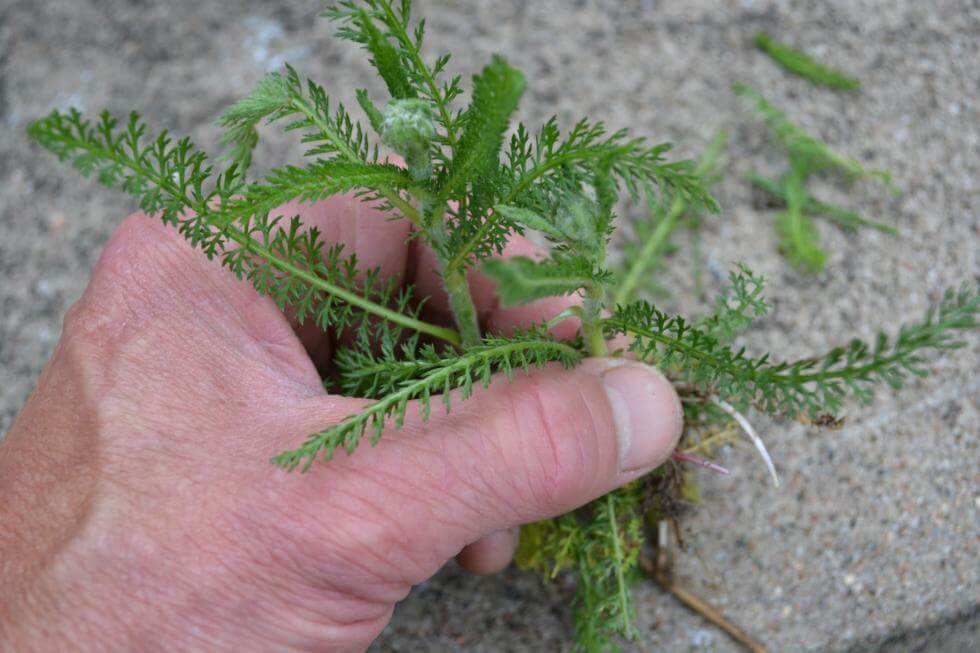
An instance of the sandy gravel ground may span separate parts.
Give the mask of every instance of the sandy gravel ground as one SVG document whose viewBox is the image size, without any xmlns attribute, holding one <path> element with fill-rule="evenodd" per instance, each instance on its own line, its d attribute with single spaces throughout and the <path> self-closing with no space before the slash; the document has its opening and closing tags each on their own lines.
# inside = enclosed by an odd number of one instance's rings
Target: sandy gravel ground
<svg viewBox="0 0 980 653">
<path fill-rule="evenodd" d="M 718 126 L 731 133 L 730 174 L 717 191 L 725 210 L 705 227 L 706 285 L 714 291 L 732 262 L 740 259 L 767 277 L 774 311 L 744 342 L 756 351 L 766 347 L 787 357 L 820 351 L 852 335 L 865 337 L 918 315 L 950 285 L 980 278 L 977 201 L 980 197 L 980 75 L 980 5 L 973 1 L 857 0 L 822 2 L 587 0 L 429 0 L 418 3 L 428 16 L 432 51 L 454 50 L 460 72 L 469 75 L 493 52 L 506 53 L 532 80 L 521 117 L 534 124 L 553 113 L 566 124 L 583 113 L 675 143 L 680 154 L 695 154 Z M 738 447 L 722 455 L 733 476 L 705 478 L 703 503 L 683 522 L 687 550 L 678 557 L 678 577 L 776 651 L 964 651 L 977 644 L 980 600 L 977 337 L 970 348 L 928 364 L 936 377 L 912 383 L 902 395 L 882 392 L 873 408 L 851 408 L 843 431 L 827 432 L 759 419 L 786 483 L 773 491 L 750 450 Z M 23 131 L 28 121 L 56 107 L 141 111 L 152 125 L 186 133 L 212 148 L 216 135 L 212 122 L 222 107 L 246 92 L 260 75 L 288 60 L 350 102 L 349 88 L 374 84 L 358 50 L 330 39 L 330 26 L 313 19 L 317 3 L 228 0 L 0 0 L 0 434 L 7 429 L 57 339 L 64 310 L 78 297 L 106 236 L 134 206 L 124 196 L 94 187 L 27 144 Z M 738 176 L 749 168 L 775 169 L 779 151 L 728 90 L 736 78 L 756 84 L 800 122 L 867 164 L 889 169 L 906 195 L 894 200 L 872 187 L 859 186 L 847 204 L 897 225 L 900 238 L 869 232 L 851 237 L 821 225 L 831 255 L 827 273 L 812 277 L 789 270 L 776 254 L 771 218 Z M 571 588 L 513 570 L 491 580 L 471 578 L 450 567 L 405 600 L 375 651 L 564 651 L 569 645 Z M 735 651 L 728 639 L 651 586 L 636 588 L 643 640 L 637 651 Z M 763 28 L 857 74 L 865 88 L 857 95 L 839 95 L 786 76 L 750 46 L 751 35 Z M 674 290 L 665 307 L 698 309 L 685 261 L 676 260 L 663 281 Z M 295 143 L 272 137 L 258 155 L 266 167 L 298 157 Z"/>
</svg>

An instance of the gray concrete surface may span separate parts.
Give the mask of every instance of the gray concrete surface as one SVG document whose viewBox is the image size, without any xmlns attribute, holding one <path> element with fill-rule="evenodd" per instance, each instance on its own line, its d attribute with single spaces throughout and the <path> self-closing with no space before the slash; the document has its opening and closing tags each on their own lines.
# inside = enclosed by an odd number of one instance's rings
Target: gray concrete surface
<svg viewBox="0 0 980 653">
<path fill-rule="evenodd" d="M 810 2 L 605 0 L 601 1 L 429 0 L 418 3 L 428 17 L 432 51 L 454 50 L 458 68 L 468 75 L 493 52 L 505 52 L 532 80 L 521 116 L 534 124 L 554 112 L 565 122 L 584 113 L 677 144 L 680 154 L 696 153 L 719 125 L 731 132 L 731 174 L 717 193 L 726 210 L 708 223 L 705 240 L 712 289 L 733 260 L 742 260 L 767 277 L 775 311 L 745 343 L 795 357 L 918 315 L 949 285 L 980 278 L 977 199 L 980 175 L 980 54 L 980 6 L 970 0 L 923 3 L 915 0 Z M 776 651 L 957 651 L 977 648 L 980 595 L 977 338 L 970 348 L 929 363 L 936 376 L 912 383 L 903 394 L 882 392 L 873 408 L 850 408 L 846 428 L 833 433 L 759 419 L 786 483 L 773 491 L 752 453 L 741 447 L 722 453 L 733 476 L 704 478 L 704 501 L 683 521 L 687 550 L 679 557 L 678 576 Z M 96 187 L 28 145 L 23 134 L 27 121 L 56 107 L 141 111 L 151 124 L 191 135 L 208 147 L 215 143 L 213 120 L 223 106 L 247 91 L 258 77 L 286 59 L 349 102 L 355 85 L 376 88 L 359 50 L 330 39 L 330 26 L 314 19 L 317 2 L 227 0 L 0 0 L 0 434 L 7 429 L 58 337 L 62 314 L 81 291 L 105 238 L 134 205 L 122 196 Z M 777 150 L 728 90 L 736 78 L 756 84 L 803 123 L 860 160 L 892 170 L 906 196 L 893 201 L 874 188 L 859 186 L 848 204 L 898 225 L 899 239 L 870 232 L 852 238 L 822 227 L 831 254 L 828 273 L 810 277 L 788 270 L 776 253 L 770 213 L 757 209 L 738 172 L 778 165 Z M 571 625 L 569 584 L 550 585 L 514 569 L 491 579 L 471 578 L 450 567 L 412 593 L 376 646 L 375 651 L 565 651 Z M 651 586 L 636 588 L 643 639 L 637 651 L 732 651 L 730 641 Z M 859 95 L 838 95 L 787 77 L 749 45 L 757 29 L 770 30 L 855 73 L 865 84 Z M 677 261 L 665 280 L 675 288 L 669 308 L 697 309 L 684 261 Z M 297 156 L 296 144 L 276 136 L 260 148 L 261 163 L 269 166 Z"/>
</svg>

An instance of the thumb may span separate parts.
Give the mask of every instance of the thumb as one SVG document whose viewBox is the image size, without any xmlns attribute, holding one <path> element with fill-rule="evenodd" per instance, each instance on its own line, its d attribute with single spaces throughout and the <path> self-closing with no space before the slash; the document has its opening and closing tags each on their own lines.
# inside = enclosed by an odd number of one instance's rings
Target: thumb
<svg viewBox="0 0 980 653">
<path fill-rule="evenodd" d="M 343 492 L 375 497 L 371 504 L 387 509 L 381 519 L 394 523 L 407 547 L 434 554 L 430 574 L 464 547 L 492 533 L 567 512 L 635 479 L 667 460 L 682 430 L 682 411 L 678 397 L 669 381 L 652 367 L 625 360 L 589 359 L 571 370 L 554 365 L 512 379 L 495 378 L 488 389 L 478 389 L 466 402 L 454 397 L 452 412 L 443 415 L 434 402 L 432 418 L 423 422 L 411 406 L 402 429 L 388 431 L 375 448 L 363 447 L 349 457 L 341 457 L 324 467 L 323 483 L 355 484 Z"/>
</svg>

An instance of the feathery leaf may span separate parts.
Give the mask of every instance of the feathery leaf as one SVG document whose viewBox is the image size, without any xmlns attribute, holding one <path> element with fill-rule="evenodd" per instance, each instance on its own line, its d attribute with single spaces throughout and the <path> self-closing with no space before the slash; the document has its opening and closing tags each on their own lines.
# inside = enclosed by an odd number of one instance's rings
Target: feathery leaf
<svg viewBox="0 0 980 653">
<path fill-rule="evenodd" d="M 498 166 L 500 150 L 511 116 L 517 107 L 526 85 L 523 74 L 508 65 L 505 59 L 495 55 L 490 64 L 473 78 L 473 100 L 463 116 L 463 132 L 458 149 L 439 191 L 440 200 L 444 201 L 453 197 L 464 187 L 486 175 L 492 175 Z"/>
<path fill-rule="evenodd" d="M 806 166 L 808 170 L 834 169 L 839 171 L 851 180 L 867 177 L 879 178 L 890 190 L 895 191 L 889 174 L 884 171 L 867 169 L 858 162 L 835 150 L 791 121 L 785 113 L 770 103 L 759 91 L 746 84 L 738 82 L 733 85 L 734 92 L 750 101 L 766 124 L 787 150 L 791 158 Z"/>
<path fill-rule="evenodd" d="M 633 337 L 632 349 L 640 359 L 665 368 L 677 377 L 740 407 L 751 404 L 771 413 L 818 415 L 837 412 L 848 394 L 866 403 L 872 398 L 871 386 L 881 380 L 898 389 L 908 375 L 923 376 L 923 349 L 958 349 L 963 343 L 955 338 L 957 331 L 977 328 L 977 313 L 980 308 L 980 290 L 966 287 L 958 291 L 948 291 L 941 302 L 919 322 L 903 326 L 893 339 L 881 334 L 872 345 L 855 339 L 845 347 L 836 347 L 823 356 L 782 363 L 771 362 L 768 355 L 753 359 L 743 350 L 734 350 L 703 330 L 692 326 L 681 317 L 667 315 L 645 302 L 638 302 L 618 309 L 605 323 L 607 337 L 625 334 Z"/>
<path fill-rule="evenodd" d="M 712 315 L 699 323 L 698 327 L 722 343 L 731 341 L 740 333 L 746 330 L 754 321 L 768 314 L 769 306 L 761 295 L 764 288 L 764 278 L 753 273 L 745 264 L 739 264 L 736 270 L 729 274 L 730 285 L 729 294 L 720 294 L 715 301 L 715 309 Z"/>
<path fill-rule="evenodd" d="M 417 400 L 421 417 L 428 418 L 432 396 L 441 394 L 448 411 L 453 389 L 460 389 L 459 398 L 465 400 L 471 395 L 474 381 L 487 388 L 494 373 L 503 372 L 509 375 L 512 370 L 525 370 L 554 361 L 570 366 L 582 359 L 582 353 L 571 344 L 559 342 L 535 330 L 506 339 L 487 338 L 483 344 L 461 353 L 438 358 L 430 348 L 416 367 L 418 371 L 399 378 L 398 387 L 359 413 L 348 417 L 336 425 L 312 435 L 296 450 L 284 452 L 273 459 L 274 463 L 290 471 L 301 465 L 304 472 L 320 455 L 329 460 L 337 448 L 342 447 L 350 454 L 355 450 L 365 432 L 370 428 L 372 445 L 379 439 L 386 424 L 393 421 L 397 428 L 404 422 L 409 401 Z"/>
<path fill-rule="evenodd" d="M 398 313 L 385 306 L 399 288 L 369 272 L 365 280 L 358 280 L 356 258 L 342 259 L 338 248 L 325 251 L 317 229 L 304 229 L 296 217 L 284 225 L 279 217 L 270 218 L 271 204 L 290 197 L 315 197 L 319 191 L 313 188 L 293 188 L 286 182 L 295 173 L 283 170 L 272 176 L 272 184 L 244 187 L 233 164 L 225 174 L 215 174 L 205 155 L 186 138 L 175 142 L 165 132 L 144 144 L 146 127 L 133 113 L 124 129 L 117 130 L 118 122 L 106 112 L 94 126 L 75 111 L 64 114 L 55 112 L 29 126 L 29 136 L 63 160 L 70 160 L 84 175 L 96 174 L 102 184 L 123 189 L 138 199 L 141 209 L 151 214 L 159 213 L 164 222 L 176 225 L 182 234 L 210 258 L 217 257 L 240 278 L 248 278 L 258 290 L 283 306 L 290 304 L 301 318 L 311 314 L 323 328 L 341 329 L 350 326 L 371 326 L 362 315 L 371 314 L 410 330 L 418 330 L 457 344 L 460 337 L 452 330 L 422 322 L 414 316 Z M 366 171 L 392 176 L 396 172 L 388 166 L 360 166 L 361 182 Z M 297 179 L 307 173 L 294 169 Z"/>
</svg>

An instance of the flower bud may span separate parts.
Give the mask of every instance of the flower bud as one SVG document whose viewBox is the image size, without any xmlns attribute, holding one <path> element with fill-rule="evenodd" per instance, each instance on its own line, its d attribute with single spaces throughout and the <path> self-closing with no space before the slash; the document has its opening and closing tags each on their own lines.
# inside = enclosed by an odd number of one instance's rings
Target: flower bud
<svg viewBox="0 0 980 653">
<path fill-rule="evenodd" d="M 568 240 L 588 249 L 593 250 L 597 248 L 603 235 L 598 232 L 596 211 L 597 207 L 593 200 L 578 193 L 572 193 L 562 198 L 559 208 L 554 217 L 554 222 Z"/>
</svg>

